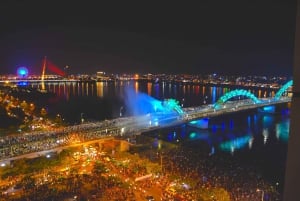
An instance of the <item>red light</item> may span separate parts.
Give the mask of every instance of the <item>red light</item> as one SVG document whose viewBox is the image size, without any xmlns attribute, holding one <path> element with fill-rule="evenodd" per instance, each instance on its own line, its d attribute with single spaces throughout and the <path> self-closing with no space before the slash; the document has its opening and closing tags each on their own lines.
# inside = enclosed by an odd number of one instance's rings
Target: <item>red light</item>
<svg viewBox="0 0 300 201">
<path fill-rule="evenodd" d="M 47 69 L 48 69 L 53 72 L 61 76 L 65 76 L 65 72 L 60 69 L 54 64 L 48 60 L 47 61 Z"/>
</svg>

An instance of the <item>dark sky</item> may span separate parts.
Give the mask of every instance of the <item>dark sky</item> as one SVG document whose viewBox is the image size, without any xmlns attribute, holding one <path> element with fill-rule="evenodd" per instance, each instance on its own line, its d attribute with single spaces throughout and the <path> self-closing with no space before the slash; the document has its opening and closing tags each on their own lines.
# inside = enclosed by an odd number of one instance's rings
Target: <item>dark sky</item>
<svg viewBox="0 0 300 201">
<path fill-rule="evenodd" d="M 116 2 L 109 4 L 89 4 L 85 1 L 65 1 L 69 3 L 58 1 L 22 1 L 18 2 L 11 0 L 6 3 L 1 1 L 0 6 L 0 74 L 8 73 L 15 74 L 18 66 L 27 66 L 31 73 L 40 73 L 42 60 L 45 55 L 59 67 L 70 66 L 70 73 L 94 73 L 98 71 L 105 71 L 111 73 L 162 73 L 173 74 L 177 73 L 198 74 L 216 73 L 227 74 L 291 75 L 293 62 L 293 54 L 296 8 L 296 0 L 278 0 L 226 1 L 222 0 L 208 1 L 198 1 L 194 4 L 190 4 L 183 1 L 164 3 L 158 3 L 139 1 L 141 4 L 128 4 L 128 1 Z"/>
</svg>

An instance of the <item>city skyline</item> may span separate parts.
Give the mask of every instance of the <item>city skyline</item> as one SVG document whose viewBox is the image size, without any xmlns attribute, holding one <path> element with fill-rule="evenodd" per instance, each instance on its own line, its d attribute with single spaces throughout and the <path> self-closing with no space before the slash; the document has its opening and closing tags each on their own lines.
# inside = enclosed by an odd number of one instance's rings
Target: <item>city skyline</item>
<svg viewBox="0 0 300 201">
<path fill-rule="evenodd" d="M 100 70 L 112 73 L 158 73 L 175 74 L 179 73 L 198 74 L 207 74 L 211 73 L 232 74 L 291 75 L 293 60 L 293 46 L 295 27 L 296 2 L 291 0 L 283 2 L 278 1 L 248 2 L 238 3 L 238 1 L 209 3 L 200 3 L 200 5 L 174 5 L 171 9 L 166 5 L 152 5 L 131 7 L 131 5 L 125 5 L 118 9 L 111 5 L 105 5 L 96 7 L 80 5 L 61 4 L 57 5 L 46 4 L 33 7 L 34 3 L 2 3 L 4 10 L 1 14 L 2 23 L 0 40 L 3 45 L 0 49 L 0 74 L 14 74 L 19 66 L 27 66 L 32 73 L 40 73 L 43 57 L 46 56 L 61 69 L 68 65 L 70 73 L 93 73 Z"/>
</svg>

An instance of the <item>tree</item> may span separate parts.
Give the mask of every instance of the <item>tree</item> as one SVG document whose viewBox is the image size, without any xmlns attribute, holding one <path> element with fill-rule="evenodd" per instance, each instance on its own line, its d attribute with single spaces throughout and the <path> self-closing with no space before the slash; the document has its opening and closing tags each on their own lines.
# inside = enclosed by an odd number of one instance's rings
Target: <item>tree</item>
<svg viewBox="0 0 300 201">
<path fill-rule="evenodd" d="M 28 105 L 26 101 L 25 100 L 21 102 L 20 107 L 25 111 L 27 111 L 28 107 Z"/>
<path fill-rule="evenodd" d="M 41 116 L 44 117 L 47 115 L 47 112 L 45 108 L 42 108 L 40 112 Z"/>
<path fill-rule="evenodd" d="M 213 200 L 220 201 L 230 201 L 230 196 L 228 192 L 223 188 L 209 188 L 207 189 L 201 189 L 199 190 L 200 198 L 198 199 L 205 201 L 209 201 Z"/>
<path fill-rule="evenodd" d="M 32 102 L 29 106 L 29 110 L 32 115 L 35 109 L 35 106 Z"/>
<path fill-rule="evenodd" d="M 32 189 L 35 185 L 35 179 L 32 177 L 28 175 L 26 175 L 21 181 L 21 182 L 23 185 L 26 191 L 26 189 Z"/>
<path fill-rule="evenodd" d="M 96 162 L 94 166 L 93 173 L 98 175 L 101 176 L 102 174 L 107 172 L 107 168 L 106 167 L 103 163 L 97 162 Z"/>
</svg>

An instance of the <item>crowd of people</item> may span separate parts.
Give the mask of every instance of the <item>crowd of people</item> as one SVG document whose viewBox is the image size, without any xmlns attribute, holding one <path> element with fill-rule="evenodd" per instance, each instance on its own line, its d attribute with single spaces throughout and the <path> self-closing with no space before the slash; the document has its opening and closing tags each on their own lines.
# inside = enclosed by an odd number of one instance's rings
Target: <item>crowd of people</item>
<svg viewBox="0 0 300 201">
<path fill-rule="evenodd" d="M 265 201 L 280 200 L 280 195 L 275 186 L 269 183 L 262 178 L 252 166 L 246 167 L 232 161 L 229 157 L 231 155 L 208 155 L 194 148 L 196 147 L 175 146 L 175 148 L 165 149 L 160 153 L 156 153 L 154 149 L 149 151 L 157 157 L 154 157 L 158 165 L 156 171 L 152 170 L 153 176 L 148 179 L 136 182 L 138 184 L 129 188 L 122 186 L 128 177 L 132 179 L 148 174 L 145 159 L 131 159 L 127 157 L 126 162 L 120 158 L 116 160 L 112 159 L 118 155 L 111 155 L 110 160 L 106 160 L 104 156 L 98 157 L 97 160 L 101 160 L 112 173 L 117 173 L 118 179 L 108 179 L 103 183 L 102 179 L 95 172 L 88 176 L 78 176 L 74 175 L 61 181 L 55 176 L 56 180 L 51 180 L 52 183 L 58 184 L 63 188 L 59 191 L 48 191 L 44 194 L 45 185 L 39 185 L 35 187 L 34 194 L 26 196 L 37 200 L 47 198 L 64 198 L 67 196 L 79 195 L 84 196 L 83 190 L 85 185 L 91 184 L 93 189 L 107 189 L 104 191 L 95 190 L 95 195 L 111 199 L 113 198 L 123 200 L 134 200 L 138 191 L 141 197 L 145 197 L 150 190 L 157 189 L 161 189 L 161 198 L 164 200 L 174 200 L 176 196 L 178 199 L 195 200 L 200 199 L 207 192 L 211 192 L 211 189 L 222 189 L 211 194 L 213 200 L 218 200 L 218 194 L 223 193 L 232 200 L 241 201 L 239 200 L 247 201 L 262 200 L 262 196 Z M 174 191 L 169 191 L 174 182 L 177 186 Z M 163 175 L 159 174 L 159 177 L 155 177 L 155 173 L 158 173 L 163 170 Z M 141 157 L 148 156 L 142 152 L 138 152 Z M 88 196 L 90 197 L 94 194 L 89 191 Z M 184 182 L 189 187 L 183 187 Z M 131 157 L 135 157 L 134 153 Z"/>
<path fill-rule="evenodd" d="M 276 200 L 280 200 L 281 198 L 276 186 L 263 179 L 253 166 L 246 167 L 234 162 L 225 154 L 221 156 L 208 155 L 191 148 L 185 147 L 179 147 L 181 148 L 172 149 L 164 152 L 164 165 L 169 174 L 180 175 L 180 180 L 195 181 L 195 186 L 193 194 L 194 197 L 198 197 L 197 193 L 202 192 L 198 189 L 205 189 L 214 188 L 225 189 L 229 194 L 230 200 L 239 201 L 241 200 L 246 201 L 263 200 Z M 185 191 L 189 193 L 191 191 Z"/>
<path fill-rule="evenodd" d="M 102 121 L 104 122 L 82 124 L 60 128 L 54 128 L 48 131 L 37 131 L 28 133 L 24 133 L 15 135 L 11 135 L 5 136 L 0 138 L 0 159 L 5 159 L 29 153 L 52 149 L 61 146 L 68 145 L 74 142 L 74 138 L 75 138 L 82 142 L 88 140 L 92 140 L 114 135 L 120 134 L 120 129 L 114 126 L 115 121 Z"/>
</svg>

